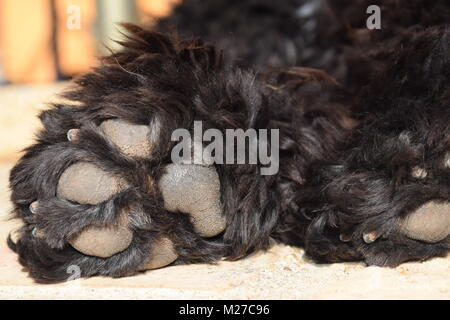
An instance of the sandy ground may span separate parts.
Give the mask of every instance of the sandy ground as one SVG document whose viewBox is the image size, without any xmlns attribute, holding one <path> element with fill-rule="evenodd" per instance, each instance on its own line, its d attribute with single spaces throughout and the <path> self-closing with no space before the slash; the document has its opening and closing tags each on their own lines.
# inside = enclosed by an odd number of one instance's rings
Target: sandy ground
<svg viewBox="0 0 450 320">
<path fill-rule="evenodd" d="M 369 267 L 356 263 L 346 264 L 316 265 L 305 259 L 302 249 L 275 244 L 272 249 L 264 253 L 259 253 L 237 262 L 221 262 L 216 265 L 200 265 L 176 266 L 151 271 L 132 277 L 118 279 L 98 278 L 72 281 L 58 285 L 36 285 L 27 275 L 17 261 L 16 255 L 7 248 L 5 241 L 7 234 L 18 226 L 17 222 L 7 220 L 11 205 L 9 201 L 8 179 L 9 171 L 19 156 L 19 151 L 30 143 L 39 124 L 36 118 L 37 111 L 45 109 L 43 102 L 53 99 L 55 93 L 61 89 L 61 85 L 35 87 L 21 86 L 0 89 L 0 288 L 0 299 L 450 299 L 450 258 L 440 258 L 422 263 L 408 263 L 394 269 Z"/>
</svg>

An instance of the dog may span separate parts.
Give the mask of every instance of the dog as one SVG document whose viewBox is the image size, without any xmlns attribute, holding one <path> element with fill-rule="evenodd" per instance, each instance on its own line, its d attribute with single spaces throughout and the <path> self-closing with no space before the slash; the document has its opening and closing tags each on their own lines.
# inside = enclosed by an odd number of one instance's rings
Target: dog
<svg viewBox="0 0 450 320">
<path fill-rule="evenodd" d="M 279 235 L 284 242 L 304 246 L 307 254 L 319 262 L 333 262 L 363 260 L 369 265 L 393 267 L 410 260 L 425 260 L 431 257 L 446 255 L 450 248 L 450 135 L 450 91 L 448 85 L 450 62 L 448 52 L 450 48 L 450 26 L 437 26 L 412 33 L 402 39 L 401 46 L 388 55 L 379 72 L 361 93 L 355 103 L 368 114 L 352 135 L 347 145 L 341 150 L 338 162 L 324 163 L 310 171 L 309 183 L 300 201 L 303 208 L 285 218 L 286 230 Z"/>
<path fill-rule="evenodd" d="M 67 268 L 74 265 L 80 268 L 82 278 L 94 275 L 125 276 L 159 263 L 151 260 L 153 256 L 162 255 L 175 264 L 216 261 L 221 258 L 236 259 L 256 250 L 267 248 L 284 205 L 278 199 L 286 199 L 295 193 L 295 187 L 301 184 L 309 163 L 335 153 L 335 149 L 345 138 L 349 130 L 347 109 L 341 105 L 346 99 L 345 91 L 323 72 L 304 68 L 289 69 L 270 75 L 264 80 L 223 60 L 216 48 L 197 42 L 178 42 L 161 34 L 125 24 L 128 34 L 123 50 L 104 59 L 101 66 L 76 81 L 76 87 L 64 94 L 67 99 L 76 102 L 78 106 L 56 105 L 40 115 L 44 128 L 38 135 L 38 143 L 29 148 L 11 172 L 12 199 L 17 217 L 25 221 L 16 243 L 9 239 L 9 246 L 19 254 L 20 260 L 37 282 L 59 282 L 67 279 Z M 279 128 L 280 172 L 274 175 L 260 175 L 261 164 L 214 165 L 211 172 L 197 173 L 208 166 L 187 165 L 180 169 L 171 163 L 171 151 L 175 144 L 171 139 L 172 131 L 181 128 L 192 131 L 195 120 L 202 121 L 204 128 L 228 129 Z M 193 203 L 204 205 L 208 200 L 219 207 L 219 212 L 207 212 L 203 223 Z M 121 128 L 127 132 L 133 131 L 138 138 L 130 142 L 121 140 Z M 118 246 L 114 248 L 105 248 L 99 239 Z M 224 221 L 211 228 L 211 220 L 220 220 L 223 215 Z M 206 187 L 196 192 L 193 180 Z M 104 229 L 113 228 L 114 240 Z M 94 248 L 79 247 L 93 241 Z M 220 195 L 213 191 L 220 183 Z M 110 254 L 94 251 L 100 247 Z"/>
<path fill-rule="evenodd" d="M 448 208 L 448 170 L 445 166 L 448 147 L 448 79 L 445 41 L 449 36 L 443 12 L 449 7 L 438 0 L 434 7 L 423 1 L 410 1 L 403 13 L 420 18 L 397 21 L 398 1 L 385 2 L 397 11 L 383 21 L 389 29 L 379 33 L 357 28 L 365 22 L 365 1 L 358 1 L 358 18 L 347 19 L 353 9 L 340 2 L 289 1 L 277 10 L 267 2 L 248 1 L 248 17 L 255 17 L 280 28 L 258 31 L 256 22 L 242 34 L 234 30 L 236 45 L 231 45 L 228 31 L 214 39 L 230 50 L 222 52 L 214 46 L 196 39 L 171 36 L 127 24 L 123 50 L 104 58 L 101 66 L 76 80 L 73 88 L 63 95 L 74 104 L 54 105 L 40 115 L 43 126 L 35 145 L 29 147 L 11 172 L 10 183 L 15 216 L 24 222 L 16 241 L 8 238 L 8 244 L 19 256 L 19 260 L 37 282 L 50 283 L 66 281 L 68 269 L 77 265 L 83 278 L 98 275 L 117 277 L 167 265 L 218 261 L 223 258 L 233 260 L 269 246 L 271 238 L 304 247 L 308 255 L 318 262 L 365 260 L 369 264 L 392 266 L 405 261 L 443 255 L 448 251 L 448 230 L 435 223 L 429 231 L 416 221 L 421 217 L 445 219 Z M 172 163 L 172 151 L 177 145 L 171 138 L 177 128 L 192 133 L 198 120 L 205 129 L 215 129 L 222 133 L 231 129 L 279 130 L 279 171 L 272 175 L 262 175 L 262 164 Z M 170 19 L 200 21 L 198 14 L 224 16 L 216 22 L 219 27 L 207 23 L 200 30 L 214 36 L 214 31 L 246 25 L 229 22 L 239 4 L 220 11 L 216 7 L 188 10 L 193 1 L 187 0 Z M 279 21 L 286 13 L 297 23 L 317 27 L 310 29 L 304 25 L 299 32 L 285 31 Z M 189 27 L 183 22 L 177 27 L 189 34 Z M 427 214 L 427 203 L 438 209 Z M 170 23 L 163 21 L 158 28 L 164 28 Z M 180 18 L 180 12 L 188 12 L 185 18 Z M 430 12 L 438 13 L 429 20 Z"/>
</svg>

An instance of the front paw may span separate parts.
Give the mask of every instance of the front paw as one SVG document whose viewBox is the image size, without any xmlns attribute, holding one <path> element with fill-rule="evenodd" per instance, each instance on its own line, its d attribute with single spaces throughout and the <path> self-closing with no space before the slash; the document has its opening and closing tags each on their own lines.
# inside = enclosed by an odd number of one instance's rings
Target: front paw
<svg viewBox="0 0 450 320">
<path fill-rule="evenodd" d="M 353 236 L 367 264 L 372 265 L 394 267 L 404 262 L 412 260 L 425 260 L 434 256 L 444 255 L 450 248 L 450 204 L 446 202 L 429 201 L 418 208 L 403 218 L 393 219 L 386 222 L 384 226 L 375 230 L 366 227 L 362 233 Z"/>
</svg>

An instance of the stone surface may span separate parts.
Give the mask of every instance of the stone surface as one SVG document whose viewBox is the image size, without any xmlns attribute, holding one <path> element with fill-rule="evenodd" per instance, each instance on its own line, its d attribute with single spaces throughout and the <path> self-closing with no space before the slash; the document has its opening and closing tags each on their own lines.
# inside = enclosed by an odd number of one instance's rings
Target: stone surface
<svg viewBox="0 0 450 320">
<path fill-rule="evenodd" d="M 306 260 L 301 249 L 276 244 L 269 252 L 255 254 L 245 259 L 234 262 L 221 262 L 216 265 L 199 264 L 201 265 L 175 266 L 144 272 L 138 276 L 116 279 L 98 277 L 84 280 L 78 280 L 56 285 L 36 285 L 27 275 L 17 261 L 17 256 L 7 248 L 5 240 L 8 233 L 17 226 L 17 222 L 7 220 L 10 205 L 7 185 L 8 173 L 18 155 L 16 151 L 30 143 L 38 121 L 31 120 L 21 105 L 19 112 L 7 127 L 0 126 L 2 130 L 11 130 L 15 132 L 26 129 L 15 142 L 15 146 L 0 144 L 0 159 L 5 159 L 0 164 L 0 299 L 244 299 L 450 299 L 450 258 L 438 258 L 422 263 L 408 263 L 393 269 L 373 267 L 366 267 L 362 264 L 356 263 L 317 265 Z M 0 87 L 0 123 L 5 123 L 3 117 L 15 112 L 4 108 L 15 108 L 14 103 L 6 103 L 4 94 L 6 89 Z M 42 101 L 37 99 L 30 108 Z M 33 96 L 42 97 L 40 92 Z"/>
<path fill-rule="evenodd" d="M 47 103 L 55 100 L 55 94 L 65 85 L 61 84 L 54 85 L 37 85 L 33 86 L 25 85 L 19 85 L 4 87 L 0 87 L 0 130 L 2 130 L 0 137 L 0 161 L 10 161 L 16 159 L 19 152 L 29 145 L 29 142 L 33 139 L 36 129 L 42 127 L 37 116 L 39 112 L 47 108 Z"/>
</svg>

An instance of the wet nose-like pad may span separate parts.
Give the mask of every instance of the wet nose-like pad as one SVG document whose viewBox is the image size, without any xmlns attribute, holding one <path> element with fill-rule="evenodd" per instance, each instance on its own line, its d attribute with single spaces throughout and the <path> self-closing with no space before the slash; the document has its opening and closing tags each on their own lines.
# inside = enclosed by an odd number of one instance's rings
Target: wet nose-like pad
<svg viewBox="0 0 450 320">
<path fill-rule="evenodd" d="M 431 201 L 418 208 L 416 211 L 409 215 L 403 220 L 400 223 L 400 230 L 407 236 L 412 239 L 418 240 L 430 243 L 435 243 L 443 240 L 450 235 L 450 203 L 442 203 Z"/>
<path fill-rule="evenodd" d="M 212 237 L 217 235 L 223 231 L 226 226 L 226 222 L 225 218 L 222 214 L 220 198 L 220 182 L 218 174 L 215 168 L 196 165 L 171 164 L 166 167 L 166 171 L 159 181 L 158 184 L 163 196 L 165 209 L 169 211 L 186 213 L 190 215 L 191 222 L 194 226 L 196 232 L 203 237 Z"/>
<path fill-rule="evenodd" d="M 83 204 L 96 205 L 109 199 L 126 188 L 127 185 L 125 180 L 117 176 L 107 173 L 92 163 L 84 162 L 78 162 L 67 168 L 60 177 L 57 188 L 57 197 Z"/>
</svg>

